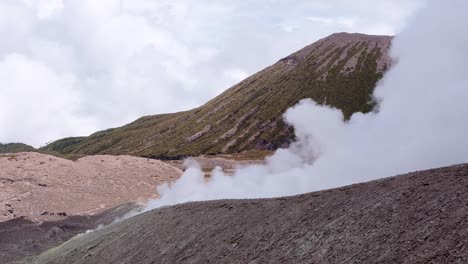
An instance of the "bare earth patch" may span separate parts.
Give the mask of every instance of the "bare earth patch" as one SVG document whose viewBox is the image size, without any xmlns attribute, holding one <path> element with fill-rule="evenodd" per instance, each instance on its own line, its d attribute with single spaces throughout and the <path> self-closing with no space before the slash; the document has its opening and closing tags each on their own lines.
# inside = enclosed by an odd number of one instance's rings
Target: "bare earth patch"
<svg viewBox="0 0 468 264">
<path fill-rule="evenodd" d="M 94 214 L 121 204 L 131 202 L 144 202 L 149 198 L 154 198 L 156 186 L 166 182 L 174 181 L 182 174 L 182 170 L 169 164 L 156 160 L 127 156 L 112 156 L 106 155 L 90 156 L 71 161 L 44 154 L 30 152 L 24 153 L 0 155 L 0 222 L 20 217 L 35 221 L 56 220 L 64 218 L 69 215 L 85 215 Z"/>
</svg>

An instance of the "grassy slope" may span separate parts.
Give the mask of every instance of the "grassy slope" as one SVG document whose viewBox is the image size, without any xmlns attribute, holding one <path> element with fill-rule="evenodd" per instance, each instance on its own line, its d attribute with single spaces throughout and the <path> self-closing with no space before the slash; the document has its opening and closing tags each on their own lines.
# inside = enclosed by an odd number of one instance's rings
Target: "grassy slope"
<svg viewBox="0 0 468 264">
<path fill-rule="evenodd" d="M 385 61 L 391 38 L 387 36 L 373 36 L 339 33 L 321 40 L 285 58 L 239 83 L 202 106 L 192 110 L 183 112 L 143 117 L 125 126 L 98 132 L 88 137 L 59 139 L 42 150 L 70 154 L 127 154 L 152 157 L 172 157 L 204 154 L 235 153 L 250 149 L 274 149 L 286 145 L 294 139 L 293 129 L 285 125 L 282 120 L 282 114 L 290 107 L 305 98 L 311 98 L 319 103 L 325 103 L 343 110 L 347 118 L 354 112 L 367 112 L 372 109 L 371 94 L 388 63 L 378 64 L 379 60 Z"/>
<path fill-rule="evenodd" d="M 0 143 L 0 153 L 13 153 L 30 151 L 34 151 L 35 149 L 31 146 L 21 143 L 10 143 L 4 144 Z"/>
</svg>

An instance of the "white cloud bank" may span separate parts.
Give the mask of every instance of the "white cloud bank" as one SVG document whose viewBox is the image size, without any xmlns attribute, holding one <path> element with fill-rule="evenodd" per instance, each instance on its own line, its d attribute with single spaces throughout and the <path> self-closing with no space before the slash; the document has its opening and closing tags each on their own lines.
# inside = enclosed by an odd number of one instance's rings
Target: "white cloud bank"
<svg viewBox="0 0 468 264">
<path fill-rule="evenodd" d="M 170 186 L 166 184 L 158 188 L 161 198 L 150 203 L 147 209 L 186 201 L 228 198 L 246 198 L 284 196 L 345 185 L 417 170 L 468 162 L 468 103 L 468 68 L 464 66 L 468 57 L 468 18 L 465 13 L 468 3 L 464 0 L 454 0 L 449 3 L 434 0 L 393 42 L 392 55 L 398 62 L 384 77 L 374 94 L 380 101 L 379 111 L 371 114 L 354 114 L 349 122 L 343 122 L 342 111 L 318 105 L 310 100 L 304 100 L 285 114 L 285 119 L 295 127 L 298 141 L 288 149 L 279 150 L 267 160 L 267 165 L 249 166 L 238 170 L 233 177 L 224 175 L 220 170 L 216 170 L 212 179 L 205 184 L 202 171 L 195 166 L 188 169 L 180 180 Z"/>
<path fill-rule="evenodd" d="M 368 0 L 346 1 L 342 0 L 318 1 L 301 0 L 285 1 L 271 0 L 221 1 L 203 0 L 198 1 L 184 0 L 0 0 L 0 142 L 20 141 L 38 146 L 48 141 L 67 136 L 85 135 L 100 129 L 121 125 L 143 115 L 184 110 L 201 104 L 238 81 L 317 39 L 338 31 L 354 31 L 379 34 L 393 34 L 402 26 L 405 20 L 420 4 L 420 0 L 373 1 Z"/>
</svg>

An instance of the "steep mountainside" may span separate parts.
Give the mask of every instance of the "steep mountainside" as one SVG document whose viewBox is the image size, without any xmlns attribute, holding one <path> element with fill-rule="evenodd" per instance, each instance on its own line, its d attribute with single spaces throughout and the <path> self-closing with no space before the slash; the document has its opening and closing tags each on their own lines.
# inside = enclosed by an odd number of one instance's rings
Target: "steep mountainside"
<svg viewBox="0 0 468 264">
<path fill-rule="evenodd" d="M 284 198 L 244 200 L 226 200 L 190 203 L 167 207 L 151 211 L 70 240 L 58 247 L 44 253 L 32 263 L 71 263 L 89 264 L 114 263 L 149 263 L 364 263 L 468 263 L 468 164 L 448 167 L 419 172 L 340 188 Z"/>
<path fill-rule="evenodd" d="M 21 143 L 10 143 L 4 144 L 0 143 L 0 153 L 13 153 L 29 151 L 33 151 L 36 149 L 31 146 Z"/>
<path fill-rule="evenodd" d="M 287 145 L 294 137 L 293 130 L 282 122 L 282 114 L 301 99 L 311 98 L 317 102 L 334 106 L 343 110 L 346 117 L 357 111 L 366 112 L 372 110 L 371 94 L 376 84 L 390 64 L 388 53 L 391 37 L 387 36 L 374 36 L 359 34 L 337 33 L 316 42 L 283 59 L 239 83 L 199 108 L 183 112 L 143 117 L 125 126 L 98 132 L 88 137 L 70 138 L 59 140 L 45 147 L 44 151 L 72 154 L 126 154 L 151 157 L 173 157 L 191 155 L 225 153 L 233 153 L 251 149 L 274 149 Z"/>
</svg>

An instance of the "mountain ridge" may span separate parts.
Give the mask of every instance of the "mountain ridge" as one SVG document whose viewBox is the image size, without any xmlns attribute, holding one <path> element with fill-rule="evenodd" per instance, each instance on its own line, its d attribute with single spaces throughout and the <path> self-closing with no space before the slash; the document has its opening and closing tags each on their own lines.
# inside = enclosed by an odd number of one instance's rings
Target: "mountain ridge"
<svg viewBox="0 0 468 264">
<path fill-rule="evenodd" d="M 53 153 L 90 155 L 97 154 L 124 154 L 148 157 L 171 158 L 209 154 L 237 153 L 252 149 L 273 150 L 282 147 L 287 147 L 295 138 L 293 128 L 283 122 L 282 115 L 288 108 L 305 98 L 311 98 L 319 103 L 336 107 L 342 110 L 346 118 L 356 112 L 370 112 L 373 107 L 371 95 L 376 84 L 391 63 L 388 53 L 392 37 L 367 35 L 354 33 L 337 33 L 311 44 L 240 82 L 198 108 L 181 112 L 142 117 L 124 126 L 96 132 L 88 137 L 66 138 L 53 142 L 40 150 Z"/>
</svg>

